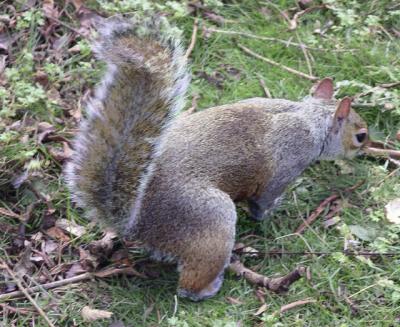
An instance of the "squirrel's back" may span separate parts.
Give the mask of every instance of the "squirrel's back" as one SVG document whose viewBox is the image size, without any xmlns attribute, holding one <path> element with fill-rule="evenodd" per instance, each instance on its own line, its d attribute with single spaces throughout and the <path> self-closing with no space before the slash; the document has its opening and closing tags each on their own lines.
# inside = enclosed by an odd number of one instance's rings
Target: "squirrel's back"
<svg viewBox="0 0 400 327">
<path fill-rule="evenodd" d="M 189 79 L 186 66 L 186 59 L 178 39 L 173 36 L 173 31 L 166 22 L 160 19 L 136 20 L 129 20 L 118 17 L 105 20 L 99 28 L 99 39 L 93 46 L 98 58 L 106 62 L 107 71 L 100 86 L 96 89 L 95 94 L 88 106 L 87 118 L 82 122 L 74 146 L 75 153 L 66 168 L 66 177 L 75 202 L 80 206 L 88 210 L 89 216 L 106 221 L 112 225 L 121 224 L 128 215 L 141 188 L 140 184 L 150 172 L 148 167 L 150 160 L 154 155 L 158 138 L 171 117 L 178 113 L 182 108 Z"/>
</svg>

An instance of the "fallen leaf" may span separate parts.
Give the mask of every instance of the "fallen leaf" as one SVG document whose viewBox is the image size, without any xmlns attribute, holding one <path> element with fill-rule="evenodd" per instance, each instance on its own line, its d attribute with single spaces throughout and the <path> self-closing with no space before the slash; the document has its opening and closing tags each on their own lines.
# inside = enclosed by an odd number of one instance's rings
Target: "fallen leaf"
<svg viewBox="0 0 400 327">
<path fill-rule="evenodd" d="M 51 18 L 58 18 L 59 14 L 57 9 L 55 8 L 53 0 L 43 0 L 42 5 L 42 9 L 45 16 Z"/>
<path fill-rule="evenodd" d="M 387 220 L 392 223 L 396 224 L 400 224 L 400 198 L 396 198 L 388 203 L 385 207 L 385 211 Z"/>
<path fill-rule="evenodd" d="M 53 253 L 54 252 L 58 249 L 59 245 L 59 243 L 52 240 L 48 240 L 43 243 L 42 244 L 42 251 L 47 254 Z"/>
<path fill-rule="evenodd" d="M 243 302 L 236 298 L 231 297 L 227 296 L 226 299 L 228 303 L 235 305 L 239 305 L 243 304 Z"/>
<path fill-rule="evenodd" d="M 57 227 L 77 237 L 79 237 L 83 236 L 86 232 L 86 228 L 83 226 L 79 225 L 73 221 L 71 221 L 67 219 L 58 219 L 55 224 L 56 226 Z"/>
<path fill-rule="evenodd" d="M 70 268 L 65 274 L 65 278 L 70 278 L 83 273 L 87 272 L 82 266 L 80 263 L 74 263 Z"/>
<path fill-rule="evenodd" d="M 82 309 L 81 314 L 82 318 L 86 321 L 88 322 L 95 321 L 101 319 L 110 319 L 113 314 L 112 312 L 103 310 L 93 309 L 88 306 L 86 306 Z"/>
<path fill-rule="evenodd" d="M 323 224 L 324 228 L 326 228 L 326 229 L 335 225 L 341 221 L 341 218 L 339 216 L 335 216 L 331 218 L 324 221 Z"/>
<path fill-rule="evenodd" d="M 18 277 L 21 278 L 26 275 L 30 275 L 33 271 L 34 267 L 34 265 L 31 261 L 31 254 L 32 252 L 30 244 L 28 243 L 24 251 L 21 256 L 19 261 L 15 265 L 13 270 Z"/>
<path fill-rule="evenodd" d="M 257 310 L 255 314 L 254 312 L 254 316 L 257 316 L 265 312 L 268 308 L 268 304 L 264 303 L 265 304 L 262 304 L 258 310 Z"/>
<path fill-rule="evenodd" d="M 352 234 L 356 236 L 358 238 L 365 241 L 371 241 L 376 237 L 376 233 L 375 230 L 365 228 L 365 227 L 358 225 L 350 225 L 348 226 Z"/>
<path fill-rule="evenodd" d="M 46 233 L 51 237 L 57 240 L 59 240 L 63 242 L 68 242 L 70 241 L 70 237 L 66 235 L 62 229 L 56 226 L 54 226 L 46 230 Z"/>
</svg>

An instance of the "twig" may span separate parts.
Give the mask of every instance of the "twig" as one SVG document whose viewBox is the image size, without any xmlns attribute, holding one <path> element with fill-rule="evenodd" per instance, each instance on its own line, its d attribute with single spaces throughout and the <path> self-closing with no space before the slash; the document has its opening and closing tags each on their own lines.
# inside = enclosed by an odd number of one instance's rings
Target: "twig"
<svg viewBox="0 0 400 327">
<path fill-rule="evenodd" d="M 228 267 L 230 271 L 231 271 L 237 275 L 245 278 L 250 284 L 265 287 L 269 290 L 277 293 L 286 292 L 291 284 L 300 279 L 304 275 L 306 271 L 306 267 L 299 267 L 285 276 L 275 278 L 267 277 L 263 275 L 257 273 L 247 268 L 238 260 L 234 260 Z"/>
<path fill-rule="evenodd" d="M 103 278 L 123 274 L 128 274 L 137 276 L 141 277 L 145 277 L 144 275 L 137 272 L 131 267 L 125 267 L 123 268 L 110 268 L 99 271 L 94 273 L 88 272 L 69 278 L 64 279 L 32 287 L 25 290 L 28 294 L 36 293 L 45 290 L 53 289 L 62 286 L 80 282 L 86 280 L 90 279 L 94 277 Z M 0 301 L 5 301 L 25 295 L 25 294 L 22 290 L 3 294 L 0 295 Z"/>
<path fill-rule="evenodd" d="M 396 82 L 387 83 L 379 84 L 369 90 L 355 95 L 354 97 L 355 99 L 368 95 L 368 94 L 372 93 L 380 88 L 384 88 L 386 89 L 393 88 L 399 86 L 400 86 L 400 81 L 396 81 Z"/>
<path fill-rule="evenodd" d="M 6 216 L 19 219 L 20 221 L 24 221 L 24 219 L 23 215 L 21 215 L 17 214 L 12 211 L 5 208 L 0 207 L 0 214 Z"/>
<path fill-rule="evenodd" d="M 45 313 L 39 306 L 36 302 L 30 295 L 29 293 L 22 284 L 21 282 L 10 268 L 6 262 L 4 260 L 0 259 L 0 263 L 3 269 L 5 269 L 7 272 L 16 283 L 18 287 L 23 294 L 31 303 L 35 308 L 39 314 L 40 314 L 50 327 L 55 327 L 55 326 Z"/>
<path fill-rule="evenodd" d="M 304 10 L 300 11 L 295 14 L 294 14 L 293 18 L 289 20 L 289 30 L 294 30 L 297 28 L 298 24 L 298 19 L 305 14 L 315 10 L 318 9 L 324 9 L 328 7 L 324 4 L 321 4 L 323 5 L 320 5 L 308 8 Z"/>
<path fill-rule="evenodd" d="M 268 88 L 265 83 L 264 79 L 260 76 L 259 75 L 259 80 L 260 84 L 263 89 L 264 93 L 267 98 L 272 98 L 272 96 Z"/>
<path fill-rule="evenodd" d="M 295 232 L 296 233 L 301 233 L 317 219 L 320 214 L 324 211 L 326 206 L 333 201 L 339 198 L 340 195 L 338 193 L 334 193 L 327 198 L 323 201 L 320 204 L 314 212 L 299 226 Z M 345 190 L 346 193 L 354 191 L 357 188 L 363 184 L 364 184 L 365 180 L 362 180 L 357 183 L 351 187 Z"/>
<path fill-rule="evenodd" d="M 268 256 L 291 255 L 332 255 L 340 253 L 347 256 L 391 256 L 389 257 L 396 256 L 400 256 L 400 252 L 382 252 L 384 253 L 363 251 L 351 252 L 345 250 L 339 251 L 326 252 L 322 251 L 315 251 L 317 252 L 311 251 L 261 251 L 263 252 L 241 251 L 239 250 L 233 251 L 238 254 L 249 254 L 253 256 Z"/>
<path fill-rule="evenodd" d="M 299 300 L 285 305 L 280 308 L 281 309 L 274 314 L 281 314 L 287 311 L 297 307 L 300 306 L 311 303 L 315 303 L 318 302 L 314 299 L 308 298 L 310 299 Z"/>
<path fill-rule="evenodd" d="M 183 113 L 183 114 L 187 114 L 189 115 L 194 113 L 195 111 L 196 113 L 197 107 L 197 101 L 200 97 L 199 94 L 195 93 L 197 94 L 193 94 L 192 100 L 192 104 L 191 107 L 184 112 Z"/>
<path fill-rule="evenodd" d="M 315 81 L 319 79 L 318 77 L 309 75 L 291 68 L 276 62 L 268 58 L 262 56 L 256 53 L 244 46 L 238 43 L 238 47 L 248 54 L 254 57 L 262 60 L 270 64 L 278 67 L 291 73 L 296 75 L 307 79 L 313 81 Z"/>
<path fill-rule="evenodd" d="M 381 149 L 370 147 L 365 147 L 363 150 L 366 154 L 374 156 L 382 156 L 386 157 L 388 156 L 394 159 L 400 159 L 400 150 L 388 149 Z"/>
<path fill-rule="evenodd" d="M 61 280 L 40 285 L 25 289 L 26 292 L 31 294 L 39 292 L 43 290 L 47 290 L 62 286 L 79 282 L 89 279 L 93 277 L 93 273 L 86 273 L 79 275 L 69 278 Z M 21 290 L 3 294 L 0 295 L 0 301 L 6 301 L 23 296 L 25 293 Z"/>
<path fill-rule="evenodd" d="M 244 32 L 217 29 L 213 28 L 204 28 L 205 33 L 206 32 L 214 32 L 216 33 L 237 36 L 242 36 L 246 37 L 260 40 L 265 41 L 275 42 L 283 44 L 286 46 L 291 46 L 299 48 L 304 48 L 309 50 L 318 51 L 329 51 L 331 50 L 318 48 L 310 47 L 306 45 L 294 42 L 288 40 L 284 40 L 272 37 L 261 36 L 250 33 Z M 335 51 L 339 51 L 341 50 L 337 50 Z"/>
<path fill-rule="evenodd" d="M 309 55 L 306 48 L 303 46 L 301 46 L 301 49 L 305 58 L 308 69 L 308 74 L 312 76 L 313 74 L 312 67 Z M 297 31 L 296 32 L 296 37 L 299 42 L 299 44 L 303 44 L 300 39 L 300 37 Z"/>
<path fill-rule="evenodd" d="M 86 37 L 86 35 L 73 27 L 62 21 L 54 17 L 48 16 L 45 17 L 47 18 L 57 23 L 57 24 L 61 25 L 77 34 L 82 36 Z"/>
<path fill-rule="evenodd" d="M 199 19 L 195 18 L 193 26 L 193 28 L 190 45 L 189 46 L 185 54 L 185 58 L 187 59 L 191 56 L 190 55 L 193 50 L 197 39 L 198 25 L 198 20 Z"/>
<path fill-rule="evenodd" d="M 0 307 L 2 307 L 3 312 L 7 310 L 13 313 L 17 313 L 27 315 L 32 314 L 36 313 L 35 312 L 28 309 L 21 308 L 17 308 L 12 306 L 10 306 L 5 303 L 0 303 Z"/>
</svg>

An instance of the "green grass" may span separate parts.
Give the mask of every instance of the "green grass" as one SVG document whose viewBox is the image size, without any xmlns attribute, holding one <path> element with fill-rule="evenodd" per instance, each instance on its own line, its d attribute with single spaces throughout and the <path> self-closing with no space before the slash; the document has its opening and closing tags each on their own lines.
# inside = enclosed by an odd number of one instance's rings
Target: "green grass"
<svg viewBox="0 0 400 327">
<path fill-rule="evenodd" d="M 254 287 L 228 273 L 221 291 L 212 299 L 199 303 L 175 298 L 177 274 L 172 268 L 159 265 L 149 268 L 160 274 L 158 278 L 117 277 L 76 284 L 35 295 L 35 299 L 57 326 L 108 326 L 110 322 L 103 320 L 89 324 L 81 319 L 80 310 L 85 306 L 112 311 L 114 319 L 123 321 L 127 326 L 395 326 L 400 320 L 400 227 L 386 222 L 384 206 L 400 194 L 400 180 L 398 171 L 387 177 L 395 168 L 384 159 L 361 157 L 346 163 L 320 162 L 309 168 L 287 191 L 286 198 L 272 218 L 260 223 L 249 221 L 241 208 L 236 239 L 262 252 L 278 249 L 296 252 L 313 251 L 333 253 L 319 256 L 310 255 L 241 257 L 247 266 L 266 275 L 282 275 L 303 264 L 312 269 L 312 281 L 302 280 L 292 285 L 288 293 L 281 295 L 266 292 L 267 311 L 258 316 L 253 315 L 262 304 L 255 295 Z M 62 46 L 61 38 L 71 36 L 71 28 L 60 25 L 52 36 L 60 39 L 57 56 L 51 47 L 55 39 L 46 39 L 41 30 L 46 24 L 39 4 L 28 10 L 22 4 L 14 3 L 17 14 L 5 8 L 7 2 L 0 4 L 10 18 L 17 16 L 17 26 L 8 33 L 19 33 L 19 38 L 10 48 L 0 90 L 0 207 L 24 214 L 30 204 L 37 201 L 26 229 L 26 240 L 43 228 L 43 221 L 49 216 L 53 219 L 66 218 L 87 226 L 89 232 L 81 238 L 75 238 L 62 254 L 59 262 L 66 264 L 79 259 L 78 249 L 101 237 L 101 229 L 85 221 L 81 212 L 73 207 L 61 176 L 62 165 L 53 155 L 63 147 L 59 142 L 37 143 L 37 123 L 45 121 L 53 125 L 57 134 L 71 139 L 76 123 L 66 110 L 78 108 L 82 96 L 100 79 L 103 66 L 95 61 L 88 50 L 87 42 L 80 36 Z M 393 30 L 400 31 L 400 7 L 396 1 L 324 1 L 330 4 L 329 9 L 316 10 L 301 16 L 296 31 L 289 31 L 287 23 L 279 12 L 295 7 L 295 1 L 227 1 L 223 7 L 212 7 L 208 0 L 209 8 L 226 20 L 222 27 L 205 18 L 200 20 L 202 26 L 245 32 L 304 43 L 310 47 L 323 49 L 308 51 L 314 76 L 321 77 L 332 76 L 338 84 L 338 96 L 355 95 L 376 85 L 400 80 L 399 52 L 400 42 Z M 307 65 L 302 49 L 278 43 L 215 33 L 208 37 L 200 29 L 195 48 L 191 55 L 193 78 L 190 94 L 200 94 L 199 109 L 257 96 L 264 96 L 260 81 L 261 76 L 274 98 L 300 99 L 308 94 L 312 83 L 245 54 L 237 47 L 238 42 L 266 57 L 307 74 Z M 392 139 L 400 128 L 400 93 L 398 88 L 377 91 L 357 101 L 370 104 L 357 110 L 368 122 L 373 136 L 379 140 Z M 343 190 L 365 179 L 364 184 L 353 193 L 343 194 L 343 209 L 339 214 L 341 223 L 325 230 L 322 216 L 301 236 L 292 234 L 302 222 L 331 192 Z M 13 265 L 20 259 L 22 249 L 15 245 L 18 221 L 0 214 L 0 256 L 5 257 L 6 251 Z M 130 12 L 155 3 L 144 1 L 121 1 L 89 1 L 87 6 L 106 15 L 121 11 Z M 185 7 L 174 3 L 158 10 L 170 12 L 169 19 L 182 30 L 187 45 L 190 40 L 194 18 L 184 11 Z M 7 313 L 0 320 L 5 326 L 29 326 L 34 319 L 36 326 L 47 326 L 39 316 Z M 344 256 L 341 252 L 350 240 L 358 250 L 399 253 L 392 257 Z M 314 298 L 317 302 L 288 311 L 280 316 L 273 314 L 283 305 L 306 298 Z M 70 3 L 59 19 L 76 29 L 80 26 L 73 7 Z M 44 86 L 35 83 L 37 71 L 45 71 L 50 81 Z M 313 33 L 316 28 L 324 25 L 331 20 L 334 25 L 322 36 Z M 33 189 L 49 195 L 52 211 L 43 199 L 38 201 Z M 21 299 L 8 303 L 16 308 L 30 307 L 29 302 Z M 204 74 L 216 77 L 222 84 L 221 89 L 203 78 Z M 359 310 L 356 314 L 344 299 L 349 296 Z M 132 261 L 142 261 L 143 255 L 140 251 L 132 253 Z M 40 264 L 36 266 L 27 281 L 38 277 Z M 77 54 L 67 51 L 78 43 L 81 49 Z M 17 189 L 11 184 L 17 177 L 23 182 Z M 238 299 L 241 304 L 229 304 L 227 297 Z M 386 103 L 394 104 L 393 110 L 383 110 Z M 6 283 L 0 276 L 0 291 L 4 290 Z M 56 2 L 57 9 L 64 8 L 64 2 Z M 16 128 L 16 121 L 22 121 L 22 127 Z"/>
</svg>

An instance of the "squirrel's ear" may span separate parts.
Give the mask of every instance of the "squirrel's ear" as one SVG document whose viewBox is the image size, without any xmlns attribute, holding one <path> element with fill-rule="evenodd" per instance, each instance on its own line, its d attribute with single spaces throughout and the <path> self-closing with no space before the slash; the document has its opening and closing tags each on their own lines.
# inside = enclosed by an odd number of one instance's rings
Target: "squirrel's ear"
<svg viewBox="0 0 400 327">
<path fill-rule="evenodd" d="M 335 114 L 335 118 L 339 121 L 341 121 L 347 118 L 349 115 L 351 108 L 351 106 L 352 98 L 348 97 L 344 97 L 339 103 L 336 110 Z"/>
<path fill-rule="evenodd" d="M 333 80 L 330 78 L 325 78 L 318 82 L 315 86 L 314 84 L 312 95 L 314 98 L 325 99 L 323 100 L 328 100 L 332 99 L 334 91 Z"/>
</svg>

